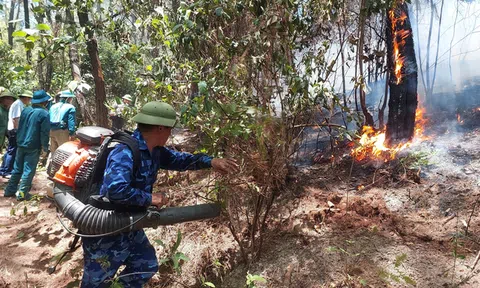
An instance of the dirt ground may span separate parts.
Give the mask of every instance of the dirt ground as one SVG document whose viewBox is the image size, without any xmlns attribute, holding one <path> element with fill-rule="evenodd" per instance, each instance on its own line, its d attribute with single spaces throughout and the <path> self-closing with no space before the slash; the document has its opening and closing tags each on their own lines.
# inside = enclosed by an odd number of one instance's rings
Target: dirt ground
<svg viewBox="0 0 480 288">
<path fill-rule="evenodd" d="M 238 263 L 238 251 L 224 218 L 146 230 L 151 240 L 159 239 L 171 244 L 179 229 L 184 235 L 179 249 L 191 259 L 183 267 L 182 275 L 156 275 L 148 287 L 201 287 L 200 278 L 206 270 L 212 271 L 213 262 L 218 273 L 216 279 L 207 279 L 219 287 L 244 287 L 247 272 L 263 276 L 268 282 L 260 287 L 480 287 L 480 264 L 471 270 L 480 249 L 480 207 L 475 206 L 480 197 L 477 174 L 480 170 L 480 130 L 457 132 L 446 129 L 432 141 L 426 141 L 411 148 L 405 155 L 417 155 L 407 161 L 353 163 L 349 157 L 339 157 L 337 163 L 297 167 L 275 205 L 268 226 L 269 231 L 260 260 L 247 268 Z M 24 205 L 11 198 L 0 197 L 0 287 L 77 287 L 82 273 L 82 259 L 81 248 L 69 256 L 51 276 L 46 270 L 73 238 L 59 224 L 53 204 L 45 198 L 27 203 L 25 216 Z M 207 172 L 193 172 L 186 174 L 171 174 L 157 188 L 170 190 L 173 194 L 170 205 L 187 205 L 203 201 L 192 193 L 204 186 L 211 174 Z M 41 171 L 35 179 L 33 194 L 45 195 L 46 175 Z M 161 246 L 155 244 L 160 259 L 165 252 Z M 4 188 L 7 180 L 0 178 L 0 190 Z"/>
</svg>

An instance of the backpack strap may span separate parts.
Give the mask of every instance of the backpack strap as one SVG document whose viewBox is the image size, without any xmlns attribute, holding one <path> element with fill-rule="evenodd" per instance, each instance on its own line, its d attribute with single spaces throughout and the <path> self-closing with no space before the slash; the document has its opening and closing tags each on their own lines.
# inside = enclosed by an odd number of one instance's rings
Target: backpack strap
<svg viewBox="0 0 480 288">
<path fill-rule="evenodd" d="M 140 166 L 141 162 L 141 157 L 139 148 L 137 140 L 127 133 L 122 131 L 118 131 L 109 137 L 105 138 L 102 144 L 99 149 L 98 155 L 96 157 L 96 161 L 95 166 L 93 172 L 92 183 L 98 183 L 102 180 L 105 169 L 108 156 L 115 146 L 120 143 L 125 145 L 132 151 L 133 157 L 133 176 L 135 176 Z"/>
<path fill-rule="evenodd" d="M 114 141 L 127 145 L 132 152 L 133 156 L 133 163 L 134 161 L 133 172 L 135 176 L 139 168 L 141 163 L 141 157 L 139 148 L 138 143 L 136 139 L 126 132 L 122 131 L 118 131 L 112 137 Z"/>
</svg>

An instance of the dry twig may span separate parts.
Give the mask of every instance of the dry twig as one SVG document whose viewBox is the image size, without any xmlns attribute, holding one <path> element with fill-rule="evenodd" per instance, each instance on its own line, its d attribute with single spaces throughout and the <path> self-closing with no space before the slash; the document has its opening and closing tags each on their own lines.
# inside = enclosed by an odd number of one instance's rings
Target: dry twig
<svg viewBox="0 0 480 288">
<path fill-rule="evenodd" d="M 471 270 L 473 271 L 475 268 L 477 264 L 480 259 L 480 251 L 479 251 L 472 266 Z"/>
</svg>

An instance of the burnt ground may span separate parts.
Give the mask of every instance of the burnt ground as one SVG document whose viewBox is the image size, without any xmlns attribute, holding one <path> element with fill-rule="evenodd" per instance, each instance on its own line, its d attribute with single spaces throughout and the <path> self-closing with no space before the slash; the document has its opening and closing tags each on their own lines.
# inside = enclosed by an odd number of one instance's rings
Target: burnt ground
<svg viewBox="0 0 480 288">
<path fill-rule="evenodd" d="M 155 276 L 148 287 L 201 287 L 200 279 L 203 274 L 218 287 L 244 287 L 247 272 L 261 275 L 268 281 L 258 287 L 410 287 L 414 284 L 418 287 L 480 287 L 480 263 L 472 272 L 472 267 L 480 247 L 480 204 L 472 211 L 480 197 L 477 174 L 480 170 L 480 129 L 460 131 L 446 127 L 432 139 L 413 146 L 402 155 L 402 159 L 388 163 L 374 162 L 355 163 L 347 156 L 339 155 L 337 162 L 297 167 L 289 178 L 289 182 L 279 197 L 268 225 L 269 231 L 260 260 L 247 268 L 238 263 L 238 248 L 230 234 L 225 218 L 147 230 L 150 240 L 160 239 L 169 244 L 175 239 L 177 231 L 181 230 L 184 238 L 179 249 L 191 259 L 183 265 L 183 275 L 169 274 Z M 80 248 L 62 264 L 53 275 L 47 275 L 46 268 L 73 238 L 65 232 L 57 220 L 53 204 L 44 198 L 28 203 L 25 216 L 24 206 L 9 198 L 0 197 L 0 287 L 77 287 L 82 273 L 82 257 Z M 214 174 L 205 171 L 180 174 L 161 175 L 157 188 L 170 190 L 172 205 L 184 205 L 203 202 L 201 197 L 195 196 L 209 187 Z M 42 172 L 35 179 L 34 194 L 43 195 L 47 181 Z M 165 255 L 164 248 L 155 244 L 160 259 Z M 0 187 L 4 187 L 6 179 L 0 179 Z M 10 215 L 13 206 L 16 215 Z"/>
</svg>

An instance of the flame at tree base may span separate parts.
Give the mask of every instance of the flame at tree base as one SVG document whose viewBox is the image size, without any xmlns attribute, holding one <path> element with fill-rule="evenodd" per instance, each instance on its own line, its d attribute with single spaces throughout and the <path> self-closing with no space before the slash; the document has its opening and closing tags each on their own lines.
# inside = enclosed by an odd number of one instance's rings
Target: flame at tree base
<svg viewBox="0 0 480 288">
<path fill-rule="evenodd" d="M 410 141 L 398 144 L 391 147 L 388 147 L 386 143 L 386 134 L 384 130 L 380 131 L 375 131 L 375 129 L 369 126 L 364 126 L 362 129 L 362 135 L 359 141 L 360 146 L 351 150 L 351 154 L 357 161 L 361 161 L 369 159 L 374 160 L 381 160 L 385 162 L 395 159 L 397 155 L 400 151 L 404 150 L 412 145 L 414 141 Z M 424 128 L 427 122 L 427 121 L 424 117 L 425 111 L 423 108 L 419 107 L 416 112 L 415 127 L 415 133 L 414 140 L 420 140 L 420 142 L 428 139 L 429 138 L 424 136 Z"/>
</svg>

